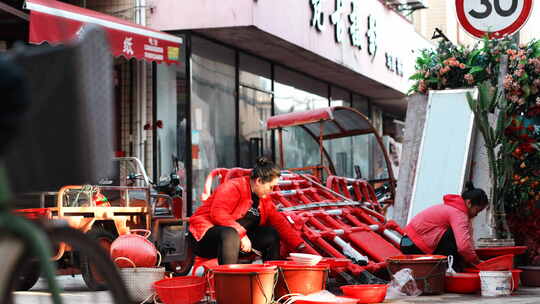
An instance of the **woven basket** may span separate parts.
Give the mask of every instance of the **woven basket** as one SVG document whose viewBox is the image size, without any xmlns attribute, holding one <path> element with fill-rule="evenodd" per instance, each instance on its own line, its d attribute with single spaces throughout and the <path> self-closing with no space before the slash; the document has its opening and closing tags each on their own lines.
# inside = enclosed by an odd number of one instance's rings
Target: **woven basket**
<svg viewBox="0 0 540 304">
<path fill-rule="evenodd" d="M 157 281 L 162 280 L 165 276 L 165 268 L 157 266 L 155 267 L 135 267 L 135 265 L 129 258 L 122 257 L 118 257 L 113 261 L 122 260 L 130 262 L 134 267 L 132 268 L 120 268 L 119 271 L 124 282 L 132 299 L 139 302 L 148 301 L 154 293 L 153 283 Z M 161 260 L 161 255 L 158 259 Z M 161 264 L 159 260 L 158 265 Z"/>
</svg>

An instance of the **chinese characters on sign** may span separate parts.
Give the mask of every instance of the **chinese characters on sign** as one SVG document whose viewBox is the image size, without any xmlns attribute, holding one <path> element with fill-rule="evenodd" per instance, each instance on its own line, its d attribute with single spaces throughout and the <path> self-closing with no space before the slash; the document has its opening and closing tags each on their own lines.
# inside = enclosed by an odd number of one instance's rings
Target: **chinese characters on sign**
<svg viewBox="0 0 540 304">
<path fill-rule="evenodd" d="M 369 15 L 368 18 L 368 29 L 366 33 L 368 48 L 367 48 L 369 55 L 374 56 L 375 56 L 377 49 L 377 43 L 376 39 L 377 35 L 376 30 L 376 22 L 375 18 L 371 15 Z"/>
<path fill-rule="evenodd" d="M 131 37 L 126 37 L 123 42 L 123 52 L 129 55 L 133 55 L 134 54 L 133 47 L 133 38 Z"/>
<path fill-rule="evenodd" d="M 333 13 L 329 14 L 330 23 L 334 26 L 335 36 L 336 43 L 342 43 L 344 34 L 346 31 L 349 33 L 351 45 L 360 49 L 362 49 L 361 42 L 361 21 L 357 1 L 351 1 L 351 10 L 348 14 L 345 10 L 344 0 L 335 0 L 335 9 Z M 312 11 L 311 26 L 316 28 L 321 33 L 324 29 L 324 24 L 325 14 L 323 10 L 323 6 L 326 0 L 308 0 L 310 4 Z M 374 17 L 370 15 L 368 18 L 368 24 L 365 34 L 368 47 L 368 53 L 373 56 L 375 55 L 377 48 L 376 35 L 376 21 Z M 347 25 L 346 18 L 347 15 L 350 24 L 347 31 Z"/>
<path fill-rule="evenodd" d="M 335 12 L 330 15 L 330 18 L 331 22 L 335 27 L 335 39 L 337 43 L 341 43 L 343 39 L 343 34 L 345 29 L 345 25 L 342 21 L 342 15 L 344 12 L 343 0 L 335 0 Z"/>
<path fill-rule="evenodd" d="M 354 2 L 351 2 L 351 13 L 348 15 L 350 23 L 349 32 L 350 37 L 351 41 L 351 45 L 360 49 L 361 49 L 361 41 L 360 22 L 360 18 L 356 2 L 352 1 Z"/>
<path fill-rule="evenodd" d="M 377 23 L 376 18 L 372 15 L 368 15 L 366 20 L 362 23 L 360 12 L 359 0 L 350 0 L 350 11 L 346 10 L 346 0 L 335 0 L 333 12 L 328 14 L 330 24 L 334 27 L 335 39 L 336 43 L 340 44 L 343 42 L 345 33 L 348 33 L 351 45 L 361 51 L 365 44 L 367 52 L 372 58 L 376 56 L 378 48 L 377 33 Z M 308 0 L 312 10 L 311 22 L 309 24 L 321 33 L 324 29 L 325 13 L 323 8 L 327 0 Z M 386 60 L 386 67 L 397 75 L 403 76 L 403 63 L 399 58 L 385 52 Z"/>
<path fill-rule="evenodd" d="M 313 12 L 313 14 L 311 22 L 311 26 L 315 27 L 318 31 L 322 31 L 324 27 L 324 13 L 322 9 L 322 5 L 324 1 L 325 0 L 308 0 L 310 1 Z"/>
<path fill-rule="evenodd" d="M 385 53 L 386 62 L 386 66 L 388 70 L 395 73 L 400 76 L 403 76 L 403 64 L 401 60 L 397 57 L 395 57 L 387 52 L 388 53 Z"/>
</svg>

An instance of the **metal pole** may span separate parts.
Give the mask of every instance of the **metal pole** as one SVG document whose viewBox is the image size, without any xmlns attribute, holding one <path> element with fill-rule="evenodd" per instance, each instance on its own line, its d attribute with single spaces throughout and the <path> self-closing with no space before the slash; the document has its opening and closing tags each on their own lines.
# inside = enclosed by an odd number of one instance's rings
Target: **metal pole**
<svg viewBox="0 0 540 304">
<path fill-rule="evenodd" d="M 320 159 L 320 165 L 323 166 L 324 166 L 323 161 L 324 160 L 323 155 L 323 122 L 322 120 L 320 121 L 319 140 Z M 321 180 L 323 180 L 323 174 L 324 172 L 321 168 Z"/>
<path fill-rule="evenodd" d="M 280 165 L 281 169 L 284 169 L 285 167 L 284 153 L 283 148 L 284 150 L 283 143 L 283 139 L 282 128 L 280 128 L 278 129 L 279 135 L 278 133 L 279 141 L 279 145 L 280 161 Z"/>
</svg>

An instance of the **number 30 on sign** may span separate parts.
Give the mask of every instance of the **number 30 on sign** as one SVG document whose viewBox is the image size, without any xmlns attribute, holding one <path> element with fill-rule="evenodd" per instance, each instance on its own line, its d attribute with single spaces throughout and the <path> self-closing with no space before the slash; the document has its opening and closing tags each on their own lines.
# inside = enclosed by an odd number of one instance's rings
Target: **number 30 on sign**
<svg viewBox="0 0 540 304">
<path fill-rule="evenodd" d="M 526 22 L 531 12 L 532 8 L 533 0 L 456 0 L 456 9 L 459 22 L 466 31 L 474 37 L 481 38 L 488 34 L 490 38 L 498 39 L 508 35 L 511 35 L 520 29 Z"/>
</svg>

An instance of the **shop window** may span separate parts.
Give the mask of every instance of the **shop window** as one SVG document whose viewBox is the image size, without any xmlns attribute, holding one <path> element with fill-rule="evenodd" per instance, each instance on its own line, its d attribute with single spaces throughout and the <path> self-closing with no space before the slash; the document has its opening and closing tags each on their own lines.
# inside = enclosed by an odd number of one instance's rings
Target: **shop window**
<svg viewBox="0 0 540 304">
<path fill-rule="evenodd" d="M 239 59 L 239 75 L 240 79 L 239 96 L 239 155 L 240 153 L 239 166 L 246 168 L 252 168 L 257 157 L 264 155 L 270 157 L 272 156 L 272 133 L 266 130 L 266 120 L 271 116 L 272 110 L 271 71 L 271 65 L 267 62 L 245 54 L 240 54 Z"/>
<path fill-rule="evenodd" d="M 192 148 L 193 200 L 198 201 L 206 177 L 212 169 L 223 167 L 229 168 L 236 166 L 235 123 L 236 119 L 235 108 L 235 54 L 233 50 L 198 37 L 192 37 L 192 52 L 191 65 L 192 75 L 191 108 Z M 193 211 L 198 206 L 196 201 Z"/>
<path fill-rule="evenodd" d="M 254 88 L 264 92 L 269 92 L 272 90 L 271 85 L 271 65 L 270 63 L 252 56 L 240 52 L 239 59 L 239 69 L 240 84 L 245 86 Z"/>
<path fill-rule="evenodd" d="M 325 107 L 329 107 L 328 94 L 328 85 L 324 83 L 295 72 L 280 67 L 276 67 L 275 72 L 274 95 L 275 113 L 279 114 L 302 111 Z M 300 128 L 287 128 L 283 133 L 283 140 L 285 164 L 286 168 L 294 168 L 317 165 L 320 164 L 320 155 L 317 140 L 310 136 L 307 132 Z M 280 140 L 276 135 L 276 141 Z M 279 159 L 279 152 L 276 157 Z"/>
<path fill-rule="evenodd" d="M 325 141 L 325 147 L 331 158 L 336 170 L 336 174 L 341 176 L 354 177 L 352 158 L 353 156 L 353 139 L 349 137 L 329 141 Z M 331 88 L 331 95 L 330 102 L 331 106 L 344 106 L 351 107 L 351 95 L 349 91 L 333 86 Z"/>
<path fill-rule="evenodd" d="M 343 106 L 350 107 L 351 105 L 351 95 L 349 91 L 333 86 L 331 88 L 331 92 L 330 105 L 333 106 Z"/>
<path fill-rule="evenodd" d="M 185 43 L 181 47 L 181 56 L 178 64 L 155 64 L 156 89 L 155 113 L 155 117 L 153 125 L 154 135 L 154 179 L 169 175 L 173 170 L 174 166 L 173 161 L 173 155 L 178 159 L 178 173 L 181 185 L 185 190 L 188 185 L 186 175 L 187 149 L 192 145 L 187 140 L 187 130 L 186 126 L 188 105 L 187 98 L 187 78 L 185 48 Z"/>
<path fill-rule="evenodd" d="M 363 114 L 367 116 L 369 119 L 370 115 L 369 106 L 369 101 L 367 97 L 362 96 L 355 94 L 353 94 L 352 98 L 352 107 L 359 111 Z"/>
<path fill-rule="evenodd" d="M 178 132 L 178 105 L 179 99 L 177 95 L 176 65 L 156 64 L 156 120 L 154 124 L 156 140 L 156 149 L 154 152 L 156 156 L 156 177 L 168 175 L 173 167 L 172 160 L 172 155 L 178 155 L 179 149 Z M 180 120 L 179 123 L 186 123 Z"/>
</svg>

